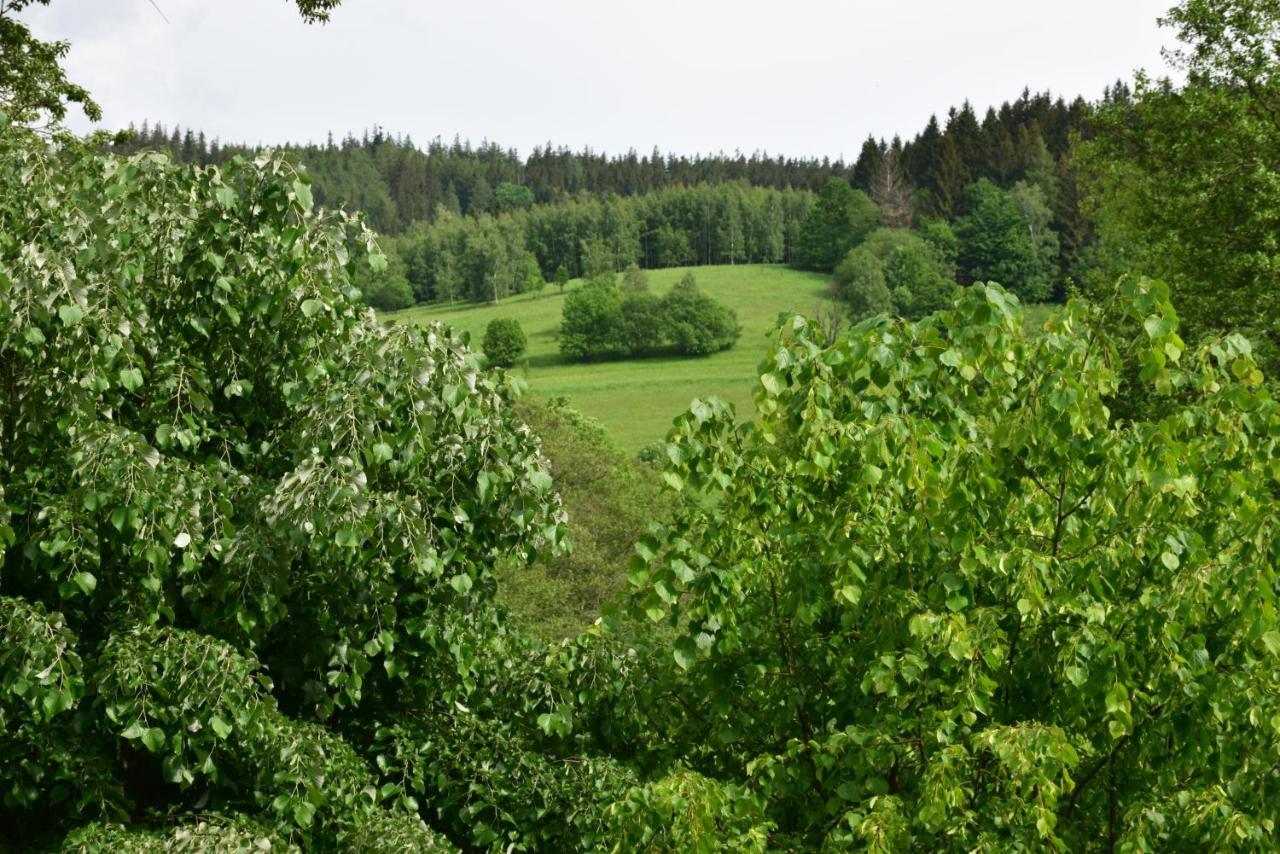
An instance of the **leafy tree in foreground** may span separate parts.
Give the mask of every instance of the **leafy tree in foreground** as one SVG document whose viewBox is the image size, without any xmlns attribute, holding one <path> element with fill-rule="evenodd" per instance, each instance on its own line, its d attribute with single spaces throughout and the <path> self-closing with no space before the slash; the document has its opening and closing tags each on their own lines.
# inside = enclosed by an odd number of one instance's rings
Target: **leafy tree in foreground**
<svg viewBox="0 0 1280 854">
<path fill-rule="evenodd" d="M 785 324 L 760 379 L 757 423 L 737 424 L 730 406 L 697 401 L 673 431 L 665 480 L 691 499 L 676 520 L 639 541 L 626 613 L 664 623 L 675 635 L 668 677 L 651 676 L 644 725 L 704 774 L 748 780 L 778 826 L 773 844 L 811 850 L 1213 850 L 1270 848 L 1277 831 L 1280 633 L 1275 606 L 1280 562 L 1280 408 L 1265 389 L 1246 340 L 1233 334 L 1186 352 L 1164 284 L 1126 280 L 1108 309 L 1127 313 L 1140 332 L 1134 340 L 1116 340 L 1103 310 L 1074 300 L 1029 337 L 1015 297 L 995 285 L 972 285 L 949 310 L 912 324 L 881 317 L 858 325 L 830 347 L 799 317 Z M 1108 408 L 1121 364 L 1141 363 L 1142 379 L 1170 398 L 1170 415 L 1148 424 L 1116 421 Z"/>
<path fill-rule="evenodd" d="M 359 264 L 381 266 L 368 231 L 340 214 L 314 213 L 307 176 L 282 160 L 233 161 L 223 170 L 178 167 L 156 154 L 125 159 L 49 149 L 28 131 L 0 124 L 0 267 L 0 624 L 6 627 L 0 662 L 0 773 L 6 826 L 31 834 L 62 830 L 93 818 L 113 820 L 215 812 L 310 848 L 429 849 L 450 846 L 421 822 L 411 798 L 348 744 L 380 709 L 465 694 L 476 663 L 440 631 L 451 615 L 481 614 L 493 591 L 492 560 L 533 555 L 560 542 L 563 518 L 536 442 L 510 415 L 508 387 L 484 373 L 457 337 L 441 327 L 382 326 L 359 304 L 349 278 Z M 102 824 L 88 834 L 102 844 L 124 832 Z"/>
<path fill-rule="evenodd" d="M 27 26 L 15 18 L 15 14 L 34 4 L 47 5 L 51 0 L 8 0 L 0 6 L 0 106 L 15 122 L 35 123 L 44 118 L 57 122 L 65 118 L 69 104 L 79 104 L 87 117 L 95 121 L 101 119 L 101 109 L 85 89 L 69 81 L 60 64 L 70 47 L 67 42 L 42 42 L 34 37 Z"/>
<path fill-rule="evenodd" d="M 494 318 L 487 324 L 482 345 L 483 351 L 491 364 L 500 367 L 512 367 L 523 355 L 527 345 L 527 339 L 518 320 L 510 317 Z"/>
<path fill-rule="evenodd" d="M 1168 279 L 1175 290 L 1187 322 L 1196 330 L 1246 330 L 1261 348 L 1261 359 L 1271 372 L 1280 364 L 1280 301 L 1277 297 L 1277 272 L 1280 268 L 1280 55 L 1280 5 L 1272 0 L 1188 0 L 1177 5 L 1162 23 L 1174 29 L 1183 47 L 1170 55 L 1187 79 L 1183 85 L 1139 75 L 1132 99 L 1106 104 L 1098 116 L 1098 138 L 1084 147 L 1081 160 L 1090 179 L 1088 188 L 1111 269 L 1132 264 Z"/>
</svg>

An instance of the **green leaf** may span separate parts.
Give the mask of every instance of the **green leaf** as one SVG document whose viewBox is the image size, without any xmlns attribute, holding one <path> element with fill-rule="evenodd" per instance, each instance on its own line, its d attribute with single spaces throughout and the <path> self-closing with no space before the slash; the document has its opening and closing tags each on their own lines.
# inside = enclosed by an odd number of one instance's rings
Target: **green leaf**
<svg viewBox="0 0 1280 854">
<path fill-rule="evenodd" d="M 225 721 L 217 715 L 213 715 L 209 721 L 211 727 L 219 738 L 225 739 L 232 733 L 233 725 Z"/>
<path fill-rule="evenodd" d="M 311 189 L 308 185 L 300 180 L 295 180 L 292 185 L 293 193 L 304 210 L 308 211 L 312 209 L 314 203 Z"/>
<path fill-rule="evenodd" d="M 136 368 L 126 368 L 119 371 L 119 382 L 125 389 L 131 392 L 135 391 L 143 385 L 143 375 L 140 369 Z"/>
<path fill-rule="evenodd" d="M 378 442 L 373 445 L 372 449 L 372 457 L 376 465 L 390 461 L 394 457 L 394 452 L 391 446 L 385 442 Z"/>
<path fill-rule="evenodd" d="M 86 595 L 92 594 L 96 588 L 97 580 L 95 576 L 91 573 L 86 571 L 79 571 L 72 577 L 77 587 Z"/>
<path fill-rule="evenodd" d="M 696 662 L 697 656 L 697 650 L 693 641 L 688 636 L 682 636 L 675 641 L 673 652 L 675 660 L 679 667 L 686 670 Z"/>
<path fill-rule="evenodd" d="M 313 804 L 305 800 L 300 799 L 294 802 L 292 809 L 292 814 L 295 822 L 298 826 L 303 828 L 310 827 L 314 819 L 316 808 Z"/>
<path fill-rule="evenodd" d="M 772 373 L 765 373 L 760 376 L 761 383 L 767 392 L 771 395 L 776 397 L 781 393 L 782 385 L 778 377 Z"/>
<path fill-rule="evenodd" d="M 1273 629 L 1263 634 L 1262 641 L 1267 650 L 1273 655 L 1280 655 L 1280 631 Z"/>
<path fill-rule="evenodd" d="M 453 576 L 450 580 L 450 585 L 459 595 L 466 595 L 472 588 L 473 582 L 469 574 L 464 573 L 460 573 Z"/>
<path fill-rule="evenodd" d="M 142 742 L 149 751 L 153 753 L 159 752 L 165 744 L 166 738 L 164 731 L 159 728 L 149 728 L 143 732 L 141 738 Z"/>
<path fill-rule="evenodd" d="M 66 327 L 74 326 L 82 320 L 83 316 L 83 312 L 77 305 L 71 304 L 63 304 L 58 309 L 58 314 L 62 324 Z"/>
<path fill-rule="evenodd" d="M 320 300 L 314 299 L 307 299 L 302 302 L 301 309 L 305 317 L 311 318 L 324 309 L 324 304 Z"/>
<path fill-rule="evenodd" d="M 1155 315 L 1150 315 L 1144 321 L 1143 326 L 1148 336 L 1153 339 L 1157 339 L 1165 337 L 1171 333 L 1176 327 L 1176 321 L 1169 318 Z"/>
<path fill-rule="evenodd" d="M 121 734 L 122 737 L 129 740 L 136 740 L 141 738 L 149 729 L 143 725 L 138 721 L 126 728 Z"/>
</svg>

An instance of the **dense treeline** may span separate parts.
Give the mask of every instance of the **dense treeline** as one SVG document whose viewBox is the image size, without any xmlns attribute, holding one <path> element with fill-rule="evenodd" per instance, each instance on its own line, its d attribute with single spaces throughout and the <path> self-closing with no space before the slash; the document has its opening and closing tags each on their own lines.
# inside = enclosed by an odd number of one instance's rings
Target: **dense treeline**
<svg viewBox="0 0 1280 854">
<path fill-rule="evenodd" d="M 1065 278 L 1076 274 L 1095 228 L 1081 207 L 1080 180 L 1072 153 L 1072 139 L 1091 137 L 1094 108 L 1079 98 L 1072 101 L 1026 90 L 1018 99 L 988 110 L 981 120 L 968 102 L 906 141 L 868 138 L 855 162 L 719 155 L 692 158 L 661 154 L 616 156 L 539 146 L 525 158 L 496 144 L 434 141 L 424 149 L 380 130 L 319 145 L 284 146 L 308 166 L 319 204 L 360 209 L 383 234 L 399 235 L 386 243 L 391 266 L 384 277 L 362 277 L 368 301 L 385 310 L 416 303 L 460 300 L 491 301 L 540 287 L 557 276 L 589 277 L 601 271 L 721 263 L 789 263 L 829 272 L 878 224 L 899 229 L 933 221 L 969 222 L 1004 231 L 1003 237 L 975 236 L 987 253 L 962 255 L 956 268 L 960 283 L 995 278 L 1038 300 L 1062 295 Z M 252 149 L 208 140 L 203 133 L 145 123 L 128 139 L 115 143 L 116 152 L 163 149 L 182 162 L 215 164 Z M 1119 83 L 1105 94 L 1103 105 L 1128 102 L 1129 88 Z M 815 217 L 809 217 L 818 191 L 837 197 Z"/>
<path fill-rule="evenodd" d="M 1072 134 L 1090 135 L 1091 106 L 1080 97 L 1072 101 L 1026 90 L 1018 99 L 987 110 L 981 120 L 968 101 L 941 120 L 933 116 L 921 132 L 909 140 L 866 140 L 856 160 L 782 157 L 764 152 L 685 156 L 668 153 L 609 155 L 586 148 L 579 153 L 547 142 L 522 158 L 517 151 L 486 140 L 477 146 L 457 138 L 450 144 L 436 138 L 422 149 L 409 137 L 394 136 L 380 129 L 319 144 L 283 144 L 283 148 L 298 155 L 314 176 L 317 202 L 362 210 L 381 233 L 397 233 L 417 221 L 434 219 L 440 210 L 461 214 L 497 213 L 588 194 L 645 195 L 661 189 L 738 182 L 759 188 L 821 190 L 830 177 L 840 177 L 866 192 L 891 184 L 881 167 L 886 157 L 892 158 L 917 199 L 914 204 L 923 215 L 948 217 L 956 213 L 963 187 L 983 176 L 1004 187 L 1022 178 L 1044 150 L 1065 173 L 1073 171 L 1067 158 Z M 146 122 L 112 149 L 123 155 L 141 150 L 165 150 L 181 161 L 212 165 L 257 149 L 210 139 L 200 130 Z M 1120 84 L 1105 100 L 1124 96 L 1128 89 Z"/>
<path fill-rule="evenodd" d="M 540 287 L 542 281 L 590 276 L 622 270 L 634 264 L 646 268 L 708 264 L 789 262 L 813 197 L 806 191 L 754 188 L 741 182 L 711 186 L 677 187 L 638 197 L 586 196 L 498 215 L 466 217 L 445 213 L 432 223 L 420 223 L 401 237 L 385 241 L 387 249 L 404 260 L 404 276 L 416 302 L 465 300 L 490 301 Z"/>
<path fill-rule="evenodd" d="M 339 141 L 331 137 L 323 144 L 286 144 L 281 147 L 306 163 L 315 180 L 317 202 L 361 210 L 381 233 L 397 233 L 417 221 L 434 219 L 442 212 L 470 215 L 491 214 L 588 195 L 644 195 L 661 189 L 736 182 L 762 188 L 819 190 L 830 175 L 852 175 L 853 167 L 842 160 L 786 158 L 765 153 L 693 156 L 660 153 L 611 155 L 586 149 L 578 153 L 546 143 L 522 158 L 515 150 L 486 141 L 477 146 L 459 139 L 447 144 L 437 137 L 422 149 L 409 137 L 392 136 L 378 128 L 359 137 L 349 135 Z M 258 148 L 209 139 L 202 131 L 145 122 L 129 138 L 112 145 L 113 152 L 127 154 L 142 150 L 165 150 L 180 161 L 205 165 L 222 163 L 234 155 L 254 153 Z"/>
</svg>

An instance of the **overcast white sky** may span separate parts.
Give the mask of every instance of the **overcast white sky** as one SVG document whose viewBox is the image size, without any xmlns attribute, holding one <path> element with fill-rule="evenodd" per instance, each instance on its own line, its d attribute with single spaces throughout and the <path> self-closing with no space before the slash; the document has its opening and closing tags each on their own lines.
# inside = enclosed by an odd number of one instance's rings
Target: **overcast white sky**
<svg viewBox="0 0 1280 854">
<path fill-rule="evenodd" d="M 434 136 L 489 139 L 524 152 L 544 141 L 617 153 L 630 148 L 691 153 L 724 150 L 855 157 L 866 135 L 915 134 L 929 117 L 969 98 L 978 110 L 1016 96 L 1024 86 L 1095 99 L 1105 85 L 1140 68 L 1163 70 L 1160 49 L 1172 37 L 1155 22 L 1174 0 L 815 0 L 534 0 L 346 0 L 327 26 L 306 26 L 286 0 L 155 0 L 168 22 L 145 0 L 58 0 L 23 15 L 41 37 L 70 39 L 69 74 L 96 95 L 110 129 L 146 119 L 196 128 L 231 142 L 315 141 L 378 124 L 424 143 Z"/>
</svg>

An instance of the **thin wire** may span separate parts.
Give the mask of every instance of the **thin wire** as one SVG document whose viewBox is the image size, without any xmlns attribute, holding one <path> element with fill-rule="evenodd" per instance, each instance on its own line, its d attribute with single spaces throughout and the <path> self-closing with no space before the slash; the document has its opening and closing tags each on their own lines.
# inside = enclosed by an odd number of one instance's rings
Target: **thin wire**
<svg viewBox="0 0 1280 854">
<path fill-rule="evenodd" d="M 149 0 L 150 3 L 157 12 L 167 24 L 171 23 L 167 17 L 157 4 L 155 0 Z"/>
</svg>

